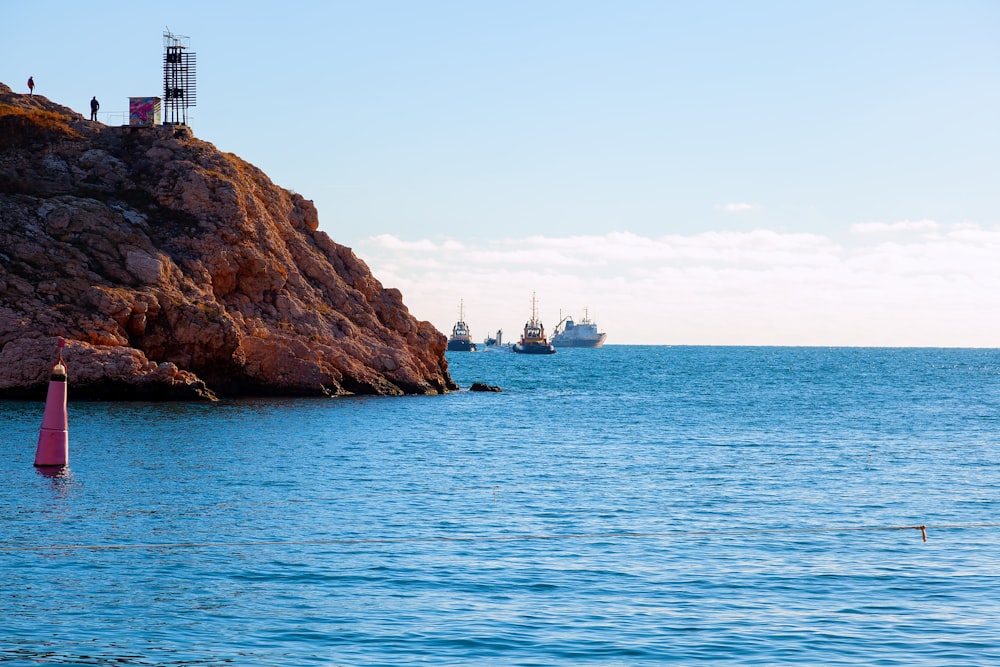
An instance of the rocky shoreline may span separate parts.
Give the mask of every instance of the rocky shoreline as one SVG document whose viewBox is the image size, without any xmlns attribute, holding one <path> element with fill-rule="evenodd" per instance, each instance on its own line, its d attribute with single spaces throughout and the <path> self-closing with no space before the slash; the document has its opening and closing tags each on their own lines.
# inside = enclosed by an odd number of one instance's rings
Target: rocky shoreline
<svg viewBox="0 0 1000 667">
<path fill-rule="evenodd" d="M 73 399 L 203 400 L 221 396 L 308 396 L 429 394 L 456 390 L 445 360 L 446 336 L 409 313 L 398 290 L 384 288 L 355 254 L 318 229 L 318 214 L 311 201 L 277 186 L 258 168 L 197 138 L 185 126 L 113 127 L 94 122 L 41 96 L 18 95 L 0 83 L 0 398 L 39 398 L 44 392 L 58 337 L 64 337 Z"/>
</svg>

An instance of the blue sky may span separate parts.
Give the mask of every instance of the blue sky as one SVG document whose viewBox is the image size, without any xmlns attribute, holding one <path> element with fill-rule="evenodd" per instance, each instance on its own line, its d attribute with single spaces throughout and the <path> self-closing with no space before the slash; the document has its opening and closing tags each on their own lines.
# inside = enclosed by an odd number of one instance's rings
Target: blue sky
<svg viewBox="0 0 1000 667">
<path fill-rule="evenodd" d="M 992 2 L 286 2 L 77 3 L 46 0 L 5 0 L 0 28 L 0 80 L 19 91 L 33 74 L 38 93 L 85 113 L 91 95 L 98 95 L 107 122 L 118 122 L 130 96 L 161 94 L 162 31 L 187 35 L 198 58 L 198 102 L 190 120 L 196 135 L 259 166 L 281 185 L 316 201 L 324 231 L 359 253 L 385 285 L 400 288 L 411 311 L 448 332 L 462 300 L 475 337 L 503 328 L 509 337 L 525 322 L 534 290 L 547 326 L 586 307 L 615 343 L 997 346 L 1000 339 L 1000 129 L 1000 3 Z"/>
</svg>

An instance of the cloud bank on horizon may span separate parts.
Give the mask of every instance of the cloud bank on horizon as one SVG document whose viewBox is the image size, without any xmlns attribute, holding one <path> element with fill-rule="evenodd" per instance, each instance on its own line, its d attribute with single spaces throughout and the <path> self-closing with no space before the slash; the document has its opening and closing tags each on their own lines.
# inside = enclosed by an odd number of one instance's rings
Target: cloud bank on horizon
<svg viewBox="0 0 1000 667">
<path fill-rule="evenodd" d="M 478 340 L 502 328 L 506 339 L 514 341 L 530 312 L 531 295 L 536 292 L 543 321 L 550 331 L 563 315 L 583 316 L 584 307 L 609 335 L 608 344 L 927 346 L 997 347 L 1000 336 L 1000 312 L 995 305 L 1000 288 L 1000 228 L 922 220 L 856 223 L 843 243 L 823 234 L 758 230 L 671 234 L 653 238 L 627 232 L 561 237 L 534 236 L 468 243 L 445 237 L 408 240 L 387 233 L 367 238 L 356 249 L 384 285 L 399 288 L 410 311 L 448 333 L 463 300 L 466 319 Z"/>
</svg>

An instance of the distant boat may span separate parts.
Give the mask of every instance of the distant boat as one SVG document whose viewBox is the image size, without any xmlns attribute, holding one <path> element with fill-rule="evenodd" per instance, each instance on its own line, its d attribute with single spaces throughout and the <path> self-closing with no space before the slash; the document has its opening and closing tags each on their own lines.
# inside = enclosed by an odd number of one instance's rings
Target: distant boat
<svg viewBox="0 0 1000 667">
<path fill-rule="evenodd" d="M 477 350 L 476 344 L 473 341 L 468 326 L 464 321 L 464 302 L 460 301 L 460 306 L 459 319 L 453 327 L 452 334 L 448 341 L 447 348 L 448 351 L 462 351 L 473 352 Z"/>
<path fill-rule="evenodd" d="M 535 295 L 533 292 L 532 301 L 532 313 L 531 318 L 525 325 L 520 341 L 512 346 L 512 350 L 516 353 L 533 354 L 553 354 L 557 351 L 546 339 L 543 325 L 537 316 L 537 312 Z"/>
<path fill-rule="evenodd" d="M 502 330 L 498 330 L 495 335 L 486 337 L 484 341 L 484 347 L 480 348 L 485 352 L 511 352 L 513 347 L 510 343 L 505 343 L 503 332 Z"/>
<path fill-rule="evenodd" d="M 597 325 L 590 320 L 585 309 L 584 317 L 576 324 L 571 316 L 564 317 L 557 326 L 551 340 L 551 344 L 556 347 L 600 348 L 604 343 L 608 334 L 598 331 Z"/>
</svg>

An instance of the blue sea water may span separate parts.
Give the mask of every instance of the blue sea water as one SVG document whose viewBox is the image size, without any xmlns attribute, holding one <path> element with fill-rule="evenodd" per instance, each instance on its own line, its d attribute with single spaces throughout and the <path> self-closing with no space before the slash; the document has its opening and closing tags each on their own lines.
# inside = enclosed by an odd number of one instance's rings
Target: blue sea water
<svg viewBox="0 0 1000 667">
<path fill-rule="evenodd" d="M 73 403 L 70 371 L 70 469 L 48 478 L 32 466 L 43 405 L 0 401 L 0 664 L 23 665 L 719 665 L 1000 665 L 1000 350 L 607 346 L 537 357 L 498 352 L 450 353 L 451 373 L 464 390 L 475 380 L 502 386 L 502 394 L 462 392 L 430 397 L 226 401 L 217 404 Z"/>
</svg>

